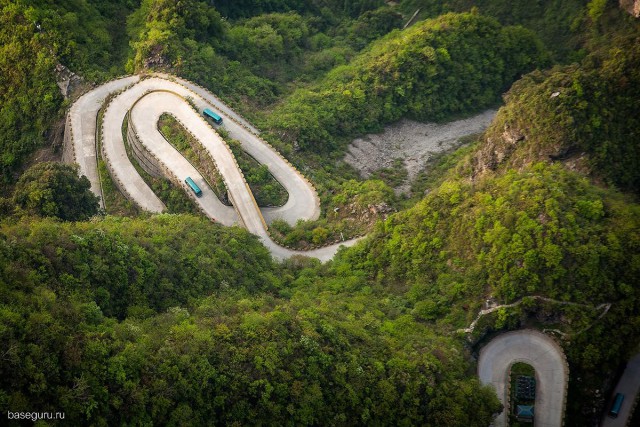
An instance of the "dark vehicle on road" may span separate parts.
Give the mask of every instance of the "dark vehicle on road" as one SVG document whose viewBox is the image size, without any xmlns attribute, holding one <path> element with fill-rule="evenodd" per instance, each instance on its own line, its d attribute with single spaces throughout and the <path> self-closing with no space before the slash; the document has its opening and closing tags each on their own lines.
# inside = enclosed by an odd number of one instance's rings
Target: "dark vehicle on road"
<svg viewBox="0 0 640 427">
<path fill-rule="evenodd" d="M 621 393 L 617 393 L 615 397 L 612 405 L 608 415 L 613 418 L 617 418 L 617 417 L 619 413 L 624 399 L 624 395 Z"/>
</svg>

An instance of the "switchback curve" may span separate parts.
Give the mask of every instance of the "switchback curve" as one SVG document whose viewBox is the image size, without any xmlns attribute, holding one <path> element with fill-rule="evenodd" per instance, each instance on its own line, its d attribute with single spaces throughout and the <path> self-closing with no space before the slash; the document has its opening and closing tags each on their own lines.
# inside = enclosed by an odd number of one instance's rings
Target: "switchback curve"
<svg viewBox="0 0 640 427">
<path fill-rule="evenodd" d="M 112 97 L 104 109 L 101 132 L 103 154 L 112 177 L 124 194 L 143 209 L 152 212 L 162 212 L 166 207 L 147 185 L 130 162 L 127 155 L 122 134 L 122 125 L 126 119 L 134 135 L 172 181 L 182 183 L 186 176 L 190 176 L 207 191 L 198 199 L 188 192 L 207 216 L 225 225 L 242 224 L 252 233 L 258 236 L 277 259 L 284 259 L 296 254 L 315 257 L 325 261 L 333 257 L 340 245 L 351 246 L 357 239 L 309 251 L 297 251 L 279 246 L 269 236 L 266 224 L 277 217 L 292 224 L 301 219 L 318 219 L 320 212 L 319 198 L 312 184 L 272 147 L 258 136 L 256 130 L 213 95 L 197 85 L 172 76 L 157 74 L 144 78 L 131 76 L 107 83 L 83 95 L 71 108 L 68 122 L 73 161 L 79 164 L 81 173 L 89 178 L 92 190 L 100 197 L 101 193 L 96 160 L 96 132 L 97 112 L 106 99 Z M 271 173 L 288 191 L 289 197 L 286 205 L 276 208 L 258 208 L 233 155 L 224 141 L 198 112 L 209 107 L 223 117 L 225 128 L 231 137 L 241 142 L 242 148 L 259 162 L 266 165 Z M 207 186 L 198 172 L 162 137 L 156 126 L 161 113 L 173 114 L 201 143 L 215 160 L 233 201 L 234 208 L 224 206 Z M 193 110 L 190 101 L 198 111 Z"/>
<path fill-rule="evenodd" d="M 563 425 L 569 371 L 565 356 L 560 346 L 551 338 L 544 334 L 534 330 L 527 329 L 504 333 L 498 336 L 481 349 L 478 364 L 478 375 L 483 384 L 491 384 L 495 389 L 499 400 L 506 406 L 508 402 L 508 380 L 511 367 L 515 362 L 523 362 L 532 366 L 536 373 L 536 393 L 534 423 L 535 427 L 559 427 Z M 498 416 L 492 425 L 496 427 L 507 426 L 507 407 Z"/>
</svg>

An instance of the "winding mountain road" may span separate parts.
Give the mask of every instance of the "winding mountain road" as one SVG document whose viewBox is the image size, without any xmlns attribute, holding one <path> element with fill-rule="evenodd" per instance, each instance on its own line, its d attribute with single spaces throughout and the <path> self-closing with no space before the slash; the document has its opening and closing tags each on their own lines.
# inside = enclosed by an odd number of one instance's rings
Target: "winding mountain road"
<svg viewBox="0 0 640 427">
<path fill-rule="evenodd" d="M 242 225 L 262 240 L 275 258 L 282 259 L 295 255 L 315 257 L 323 261 L 332 258 L 340 246 L 350 246 L 356 243 L 357 239 L 309 251 L 297 251 L 279 246 L 269 236 L 267 224 L 278 218 L 294 225 L 299 219 L 316 220 L 320 214 L 320 202 L 314 187 L 290 163 L 268 144 L 258 137 L 258 131 L 216 97 L 197 85 L 173 76 L 155 74 L 146 78 L 131 76 L 107 83 L 89 92 L 78 99 L 69 112 L 70 131 L 73 159 L 65 159 L 79 164 L 81 173 L 90 179 L 92 192 L 101 197 L 101 189 L 96 160 L 96 143 L 97 113 L 108 97 L 114 95 L 105 107 L 102 122 L 102 150 L 111 176 L 128 198 L 147 211 L 157 213 L 164 211 L 166 207 L 141 177 L 128 158 L 122 131 L 125 120 L 132 129 L 137 140 L 173 181 L 182 183 L 188 175 L 204 190 L 200 199 L 187 191 L 208 217 L 224 225 Z M 259 208 L 232 153 L 226 143 L 199 113 L 205 108 L 214 109 L 224 120 L 224 127 L 231 137 L 241 142 L 242 149 L 267 167 L 276 180 L 281 183 L 290 196 L 284 206 L 273 208 Z M 172 146 L 166 141 L 157 128 L 158 121 L 163 112 L 173 115 L 199 140 L 214 160 L 226 184 L 233 207 L 223 205 L 209 187 L 199 172 Z M 187 100 L 195 106 L 195 111 Z"/>
<path fill-rule="evenodd" d="M 512 365 L 517 362 L 523 362 L 530 365 L 535 369 L 536 381 L 536 391 L 534 425 L 538 427 L 561 427 L 563 422 L 566 399 L 566 390 L 568 379 L 568 368 L 564 354 L 559 345 L 548 336 L 534 330 L 521 330 L 504 333 L 498 336 L 481 349 L 478 364 L 478 374 L 483 384 L 491 384 L 495 389 L 499 399 L 505 407 L 492 424 L 496 427 L 508 426 L 508 419 L 507 414 L 509 373 Z"/>
</svg>

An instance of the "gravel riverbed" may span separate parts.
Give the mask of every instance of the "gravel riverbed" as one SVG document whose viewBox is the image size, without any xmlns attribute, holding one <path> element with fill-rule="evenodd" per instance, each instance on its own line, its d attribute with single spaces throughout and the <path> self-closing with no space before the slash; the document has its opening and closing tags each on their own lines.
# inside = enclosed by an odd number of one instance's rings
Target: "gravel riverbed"
<svg viewBox="0 0 640 427">
<path fill-rule="evenodd" d="M 493 119 L 497 111 L 492 109 L 465 119 L 444 123 L 424 123 L 403 119 L 391 125 L 387 126 L 383 132 L 378 134 L 369 134 L 354 140 L 350 145 L 344 160 L 358 170 L 363 177 L 367 178 L 378 169 L 393 167 L 394 159 L 402 159 L 408 174 L 407 180 L 395 190 L 402 192 L 408 190 L 408 185 L 425 167 L 428 160 L 435 154 L 449 150 L 459 145 L 459 140 L 463 137 L 484 131 Z"/>
</svg>

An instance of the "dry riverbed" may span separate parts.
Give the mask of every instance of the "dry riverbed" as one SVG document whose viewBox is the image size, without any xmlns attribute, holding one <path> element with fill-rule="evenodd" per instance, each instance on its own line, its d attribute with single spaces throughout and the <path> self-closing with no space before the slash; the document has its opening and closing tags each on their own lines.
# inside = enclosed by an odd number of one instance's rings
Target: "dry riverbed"
<svg viewBox="0 0 640 427">
<path fill-rule="evenodd" d="M 496 110 L 487 110 L 479 114 L 468 118 L 447 123 L 424 123 L 403 119 L 385 128 L 384 132 L 377 134 L 369 134 L 354 140 L 350 145 L 344 160 L 358 170 L 363 177 L 367 178 L 380 169 L 397 168 L 399 163 L 396 159 L 400 159 L 407 172 L 407 177 L 402 184 L 395 188 L 397 192 L 406 192 L 409 188 L 409 184 L 426 166 L 428 161 L 433 155 L 453 149 L 460 145 L 460 139 L 466 136 L 479 133 L 486 129 L 496 114 Z"/>
</svg>

